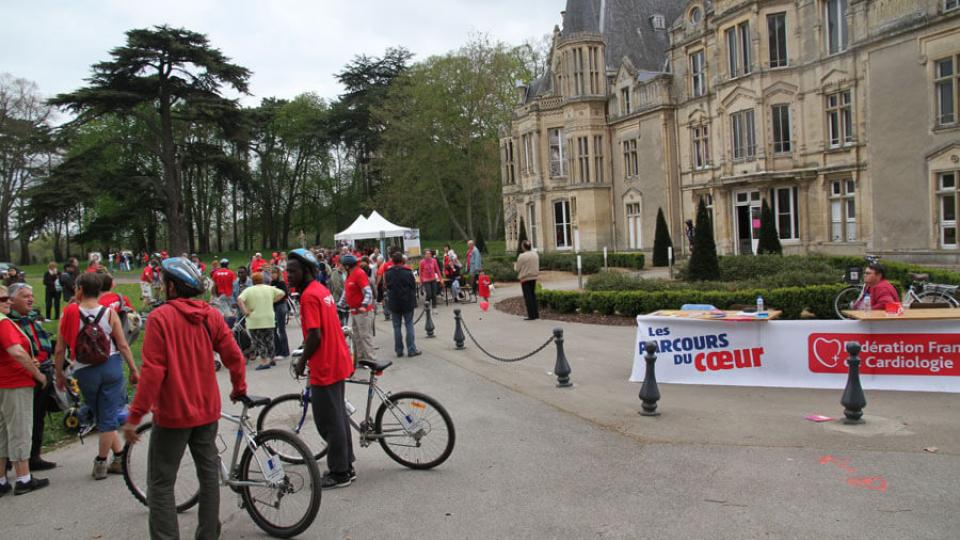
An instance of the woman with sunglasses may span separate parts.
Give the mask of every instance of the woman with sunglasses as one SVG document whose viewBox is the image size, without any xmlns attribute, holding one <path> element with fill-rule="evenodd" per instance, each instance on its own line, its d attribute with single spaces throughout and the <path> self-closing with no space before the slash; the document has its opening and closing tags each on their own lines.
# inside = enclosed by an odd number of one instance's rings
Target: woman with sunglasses
<svg viewBox="0 0 960 540">
<path fill-rule="evenodd" d="M 0 286 L 0 497 L 13 490 L 16 496 L 46 487 L 50 481 L 30 475 L 29 462 L 32 439 L 33 415 L 33 397 L 35 385 L 46 386 L 47 380 L 30 354 L 31 349 L 29 340 L 20 327 L 7 317 L 11 310 L 11 299 L 5 286 Z M 5 475 L 7 460 L 12 461 L 16 476 L 16 486 L 12 487 Z"/>
</svg>

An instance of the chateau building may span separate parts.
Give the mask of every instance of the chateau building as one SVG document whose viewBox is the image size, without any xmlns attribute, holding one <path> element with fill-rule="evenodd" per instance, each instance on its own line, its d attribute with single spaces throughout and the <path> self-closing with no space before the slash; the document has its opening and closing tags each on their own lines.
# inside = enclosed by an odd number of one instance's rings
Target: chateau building
<svg viewBox="0 0 960 540">
<path fill-rule="evenodd" d="M 720 253 L 752 253 L 756 250 L 762 200 L 771 206 L 785 253 L 873 253 L 921 261 L 959 263 L 957 220 L 960 172 L 960 0 L 618 0 L 569 0 L 555 34 L 546 75 L 518 88 L 521 99 L 510 128 L 501 141 L 504 208 L 508 245 L 517 238 L 521 217 L 528 235 L 540 250 L 651 250 L 657 209 L 664 211 L 676 249 L 687 250 L 682 221 L 695 218 L 697 202 L 704 200 L 710 210 Z"/>
</svg>

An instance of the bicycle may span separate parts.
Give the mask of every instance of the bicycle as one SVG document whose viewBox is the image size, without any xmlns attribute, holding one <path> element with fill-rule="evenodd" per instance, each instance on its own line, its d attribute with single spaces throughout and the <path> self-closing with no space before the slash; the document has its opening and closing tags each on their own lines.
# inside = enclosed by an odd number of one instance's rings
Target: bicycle
<svg viewBox="0 0 960 540">
<path fill-rule="evenodd" d="M 361 360 L 358 365 L 369 370 L 370 374 L 367 380 L 351 378 L 345 382 L 368 386 L 367 401 L 363 419 L 359 424 L 352 416 L 356 410 L 347 400 L 348 422 L 359 434 L 360 446 L 365 448 L 377 441 L 389 457 L 398 463 L 412 469 L 432 469 L 447 460 L 455 446 L 455 429 L 449 413 L 435 399 L 418 392 L 405 391 L 394 394 L 383 390 L 377 384 L 378 376 L 394 363 L 390 360 L 381 362 Z M 319 460 L 327 453 L 327 444 L 317 431 L 312 418 L 310 386 L 308 382 L 303 391 L 279 396 L 262 410 L 257 421 L 258 429 L 281 429 L 291 431 L 304 439 L 314 458 Z M 374 395 L 382 401 L 375 416 L 371 418 L 371 409 Z M 302 350 L 294 351 L 293 356 L 302 355 Z M 292 359 L 291 370 L 298 360 Z M 296 381 L 301 378 L 292 373 Z"/>
<path fill-rule="evenodd" d="M 291 432 L 280 430 L 255 430 L 249 422 L 248 410 L 269 404 L 271 400 L 266 397 L 246 396 L 240 400 L 243 406 L 239 417 L 221 412 L 221 419 L 237 425 L 235 443 L 228 467 L 220 457 L 220 485 L 229 487 L 240 496 L 239 506 L 245 509 L 257 526 L 271 536 L 282 538 L 290 538 L 303 532 L 314 522 L 321 503 L 321 476 L 318 466 L 306 444 Z M 138 427 L 136 432 L 141 438 L 141 443 L 135 444 L 125 443 L 122 463 L 123 477 L 128 489 L 141 504 L 147 505 L 146 477 L 147 452 L 144 448 L 153 426 L 149 421 Z M 182 459 L 175 488 L 176 511 L 181 513 L 199 503 L 199 492 L 192 459 L 188 450 Z M 295 506 L 291 523 L 281 522 L 281 506 L 288 510 L 291 505 Z M 221 455 L 227 448 L 222 437 L 218 434 Z M 307 497 L 295 498 L 299 494 Z M 241 445 L 245 446 L 241 455 Z"/>
<path fill-rule="evenodd" d="M 905 308 L 915 303 L 928 304 L 947 304 L 951 307 L 960 307 L 960 303 L 955 297 L 958 286 L 928 283 L 929 274 L 920 274 L 913 273 L 909 274 L 911 282 L 904 294 L 901 303 Z M 853 309 L 854 305 L 861 301 L 866 289 L 866 283 L 861 280 L 862 269 L 851 268 L 845 273 L 844 280 L 851 285 L 841 290 L 835 298 L 834 303 L 835 312 L 840 319 L 850 319 L 842 311 Z M 880 257 L 868 255 L 864 258 L 868 265 L 879 261 Z"/>
<path fill-rule="evenodd" d="M 291 320 L 299 322 L 299 315 L 300 311 L 299 300 L 299 293 L 292 292 L 286 296 L 285 301 L 287 310 L 286 311 L 286 323 L 289 324 Z"/>
</svg>

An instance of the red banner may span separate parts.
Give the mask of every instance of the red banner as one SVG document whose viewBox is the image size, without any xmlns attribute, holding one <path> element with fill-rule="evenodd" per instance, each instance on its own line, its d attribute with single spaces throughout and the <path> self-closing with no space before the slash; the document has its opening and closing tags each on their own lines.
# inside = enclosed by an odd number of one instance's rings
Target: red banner
<svg viewBox="0 0 960 540">
<path fill-rule="evenodd" d="M 867 375 L 960 376 L 960 334 L 865 334 L 813 333 L 808 336 L 808 362 L 810 371 L 816 373 L 847 373 L 845 342 L 855 341 L 861 344 L 861 373 Z"/>
</svg>

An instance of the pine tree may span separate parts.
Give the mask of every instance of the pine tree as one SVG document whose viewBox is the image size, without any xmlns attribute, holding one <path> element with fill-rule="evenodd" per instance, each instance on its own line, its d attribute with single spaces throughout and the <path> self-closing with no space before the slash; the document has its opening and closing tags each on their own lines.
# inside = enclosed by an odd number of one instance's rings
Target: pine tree
<svg viewBox="0 0 960 540">
<path fill-rule="evenodd" d="M 768 205 L 765 198 L 762 203 L 761 214 L 761 224 L 757 252 L 757 254 L 773 254 L 782 255 L 782 248 L 774 220 L 773 212 Z"/>
<path fill-rule="evenodd" d="M 713 227 L 703 199 L 701 199 L 698 206 L 693 247 L 693 252 L 690 259 L 688 273 L 690 279 L 695 281 L 714 280 L 719 278 L 720 272 L 715 242 L 713 236 Z"/>
<path fill-rule="evenodd" d="M 517 249 L 517 253 L 523 253 L 523 243 L 528 240 L 527 234 L 523 217 L 520 217 L 519 225 L 519 229 Z"/>
<path fill-rule="evenodd" d="M 673 246 L 666 221 L 662 212 L 662 208 L 658 208 L 653 255 L 653 267 L 660 267 L 669 266 L 669 248 Z"/>
<path fill-rule="evenodd" d="M 487 253 L 487 247 L 483 236 L 482 229 L 478 229 L 475 242 L 475 246 L 481 254 Z"/>
</svg>

